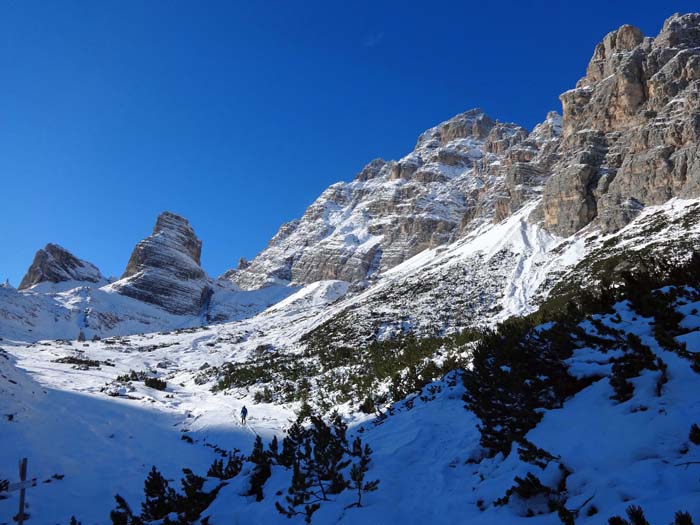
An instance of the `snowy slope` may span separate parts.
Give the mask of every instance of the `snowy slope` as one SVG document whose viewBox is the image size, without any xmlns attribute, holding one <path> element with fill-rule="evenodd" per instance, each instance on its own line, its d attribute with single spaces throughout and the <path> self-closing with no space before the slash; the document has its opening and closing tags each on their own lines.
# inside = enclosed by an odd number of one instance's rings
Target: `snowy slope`
<svg viewBox="0 0 700 525">
<path fill-rule="evenodd" d="M 0 420 L 0 474 L 11 476 L 21 455 L 30 457 L 30 475 L 43 481 L 56 474 L 63 477 L 30 489 L 29 498 L 33 524 L 66 523 L 72 514 L 86 524 L 105 523 L 115 493 L 120 493 L 136 508 L 142 481 L 153 463 L 172 480 L 184 466 L 203 474 L 217 454 L 206 443 L 249 451 L 256 432 L 268 440 L 276 433 L 280 438 L 293 417 L 293 406 L 254 404 L 244 391 L 214 394 L 193 380 L 202 364 L 230 358 L 230 349 L 219 346 L 216 327 L 168 335 L 154 335 L 87 343 L 47 343 L 25 347 L 11 346 L 0 357 L 2 413 L 14 416 Z M 621 354 L 582 347 L 567 362 L 572 374 L 597 378 L 558 409 L 549 410 L 526 438 L 553 455 L 572 472 L 566 480 L 568 509 L 582 508 L 576 524 L 598 524 L 632 504 L 642 505 L 651 523 L 669 523 L 677 509 L 700 515 L 698 471 L 700 448 L 687 440 L 691 423 L 700 421 L 700 402 L 693 394 L 700 386 L 700 375 L 692 370 L 688 360 L 660 347 L 653 336 L 653 320 L 640 317 L 625 303 L 617 304 L 613 313 L 593 317 L 595 324 L 585 320 L 581 325 L 589 334 L 605 338 L 598 325 L 637 335 L 669 368 L 661 397 L 655 393 L 659 372 L 648 370 L 633 380 L 634 396 L 626 402 L 615 401 L 609 380 L 611 359 Z M 386 419 L 352 416 L 351 434 L 359 436 L 374 449 L 369 478 L 380 480 L 379 491 L 366 495 L 364 508 L 344 508 L 354 499 L 351 493 L 343 493 L 314 514 L 314 523 L 443 523 L 466 522 L 481 524 L 534 523 L 526 514 L 529 507 L 546 514 L 537 501 L 512 502 L 501 507 L 493 504 L 514 482 L 514 478 L 532 472 L 545 482 L 558 476 L 554 463 L 543 469 L 522 461 L 515 452 L 472 463 L 466 460 L 483 458 L 476 416 L 464 408 L 462 383 L 453 374 L 396 405 Z M 228 523 L 291 523 L 274 509 L 275 493 L 288 485 L 290 472 L 275 466 L 261 503 L 241 494 L 247 489 L 247 469 L 225 486 L 206 513 L 213 525 Z M 169 383 L 164 393 L 134 382 L 127 397 L 110 397 L 99 389 L 128 370 L 152 370 Z M 699 295 L 679 302 L 684 334 L 678 336 L 691 352 L 699 352 Z M 81 370 L 55 360 L 66 355 L 101 361 L 100 369 Z M 16 494 L 0 502 L 0 518 L 15 512 Z M 235 417 L 243 403 L 250 407 L 250 425 L 241 428 Z M 555 515 L 547 515 L 542 522 L 557 523 Z M 194 441 L 190 444 L 180 439 L 184 432 Z M 598 513 L 587 516 L 593 506 Z"/>
<path fill-rule="evenodd" d="M 76 339 L 81 331 L 87 338 L 167 331 L 187 327 L 195 327 L 218 322 L 236 320 L 252 316 L 294 293 L 299 288 L 290 286 L 272 286 L 258 290 L 244 291 L 225 281 L 213 282 L 213 293 L 207 312 L 200 315 L 178 315 L 170 313 L 159 307 L 118 293 L 110 284 L 99 287 L 82 282 L 71 281 L 57 284 L 43 283 L 27 290 L 17 290 L 12 287 L 0 287 L 0 337 L 13 340 L 34 341 L 45 339 Z"/>
</svg>

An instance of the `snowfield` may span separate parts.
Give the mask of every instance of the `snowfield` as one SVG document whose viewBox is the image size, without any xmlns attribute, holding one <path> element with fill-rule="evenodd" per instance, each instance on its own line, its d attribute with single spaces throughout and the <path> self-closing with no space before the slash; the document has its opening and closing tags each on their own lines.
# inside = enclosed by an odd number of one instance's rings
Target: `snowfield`
<svg viewBox="0 0 700 525">
<path fill-rule="evenodd" d="M 106 523 L 117 492 L 137 510 L 144 477 L 154 464 L 170 479 L 177 480 L 183 466 L 203 475 L 217 455 L 214 446 L 249 453 L 255 434 L 268 441 L 276 434 L 281 439 L 298 405 L 255 404 L 245 389 L 213 394 L 209 384 L 196 384 L 197 370 L 231 359 L 244 359 L 251 346 L 224 344 L 231 327 L 224 325 L 169 334 L 152 334 L 92 342 L 49 341 L 28 345 L 4 342 L 5 351 L 0 356 L 1 391 L 0 473 L 14 481 L 18 458 L 29 457 L 29 475 L 41 483 L 27 492 L 32 524 L 65 524 L 73 514 L 86 525 Z M 572 472 L 566 482 L 569 509 L 581 509 L 576 524 L 598 524 L 632 504 L 641 505 L 651 523 L 669 523 L 677 509 L 700 515 L 700 446 L 688 442 L 690 425 L 700 421 L 700 375 L 692 370 L 688 360 L 660 347 L 654 338 L 652 320 L 638 316 L 625 301 L 616 305 L 614 313 L 599 315 L 581 324 L 588 334 L 605 337 L 596 326 L 607 326 L 636 335 L 669 366 L 662 396 L 656 394 L 658 371 L 644 371 L 634 380 L 634 397 L 621 403 L 611 399 L 614 393 L 609 381 L 611 358 L 620 357 L 617 351 L 603 353 L 593 348 L 578 348 L 568 362 L 572 375 L 601 377 L 556 409 L 550 410 L 525 438 L 558 458 Z M 378 491 L 367 494 L 363 508 L 347 508 L 354 496 L 346 491 L 315 513 L 314 524 L 349 523 L 415 524 L 466 522 L 480 524 L 558 523 L 556 515 L 546 513 L 540 518 L 527 517 L 535 502 L 515 501 L 503 506 L 492 505 L 514 484 L 514 478 L 532 472 L 545 483 L 558 475 L 552 464 L 542 469 L 521 460 L 515 450 L 506 457 L 483 458 L 476 415 L 465 409 L 459 373 L 453 373 L 394 406 L 383 419 L 354 414 L 350 418 L 350 435 L 359 435 L 374 451 L 368 478 L 381 480 Z M 246 495 L 249 468 L 228 483 L 204 514 L 212 525 L 238 523 L 291 523 L 273 507 L 289 484 L 290 471 L 275 465 L 262 502 Z M 282 306 L 260 315 L 269 328 L 284 322 L 297 326 L 309 322 L 310 311 L 340 297 L 346 286 L 331 281 L 299 292 L 285 301 L 299 310 L 295 318 Z M 102 389 L 130 370 L 153 371 L 168 384 L 162 392 L 136 381 L 113 397 Z M 687 343 L 689 352 L 697 352 L 700 301 L 678 304 L 685 333 L 676 338 Z M 0 518 L 7 522 L 16 510 L 17 492 L 0 501 Z M 249 424 L 240 426 L 237 414 L 244 403 L 250 409 Z M 88 365 L 56 362 L 66 356 L 94 362 Z M 262 320 L 257 329 L 266 331 Z"/>
<path fill-rule="evenodd" d="M 270 349 L 294 356 L 305 349 L 302 338 L 322 325 L 349 316 L 358 322 L 345 336 L 351 342 L 354 334 L 393 337 L 405 330 L 441 326 L 445 334 L 473 324 L 492 325 L 511 316 L 532 312 L 557 282 L 584 279 L 596 255 L 667 249 L 671 242 L 697 243 L 700 226 L 697 222 L 698 201 L 673 201 L 647 210 L 618 234 L 604 237 L 586 229 L 568 240 L 555 237 L 527 221 L 530 205 L 500 224 L 486 225 L 451 245 L 425 251 L 361 285 L 332 280 L 299 287 L 277 285 L 253 292 L 231 290 L 242 319 L 200 328 L 201 319 L 184 322 L 142 302 L 116 325 L 115 331 L 150 331 L 140 335 L 120 335 L 93 341 L 75 341 L 84 302 L 102 316 L 111 309 L 127 313 L 133 300 L 96 287 L 57 289 L 43 294 L 0 288 L 19 323 L 30 317 L 37 335 L 51 333 L 53 338 L 32 343 L 13 340 L 15 321 L 3 322 L 0 363 L 0 477 L 15 481 L 18 459 L 29 457 L 29 475 L 41 482 L 27 492 L 32 524 L 67 524 L 72 514 L 84 524 L 106 524 L 117 492 L 138 510 L 146 474 L 154 464 L 176 485 L 184 466 L 202 475 L 217 456 L 216 447 L 250 453 L 254 436 L 282 438 L 300 404 L 254 403 L 255 388 L 231 388 L 214 394 L 215 378 L 206 375 L 207 369 L 231 362 L 243 363 Z M 700 449 L 687 441 L 691 423 L 700 422 L 699 377 L 683 359 L 659 347 L 652 339 L 648 320 L 639 319 L 622 304 L 617 307 L 625 330 L 638 335 L 667 363 L 669 379 L 663 397 L 653 396 L 654 374 L 645 371 L 636 379 L 634 399 L 620 404 L 611 400 L 611 386 L 605 376 L 574 396 L 560 409 L 550 410 L 526 438 L 557 457 L 572 471 L 567 484 L 570 506 L 582 506 L 576 524 L 598 524 L 632 504 L 642 504 L 651 523 L 670 523 L 674 511 L 686 509 L 696 517 L 700 512 Z M 337 407 L 350 423 L 350 434 L 360 436 L 375 450 L 368 478 L 380 480 L 379 490 L 367 495 L 364 508 L 346 508 L 353 496 L 346 492 L 314 514 L 314 523 L 534 523 L 524 504 L 490 505 L 532 468 L 515 454 L 467 463 L 482 456 L 476 415 L 464 409 L 462 382 L 453 375 L 429 387 L 437 392 L 399 402 L 386 419 L 376 421 L 346 405 Z M 228 483 L 205 514 L 211 525 L 237 523 L 291 523 L 273 507 L 289 484 L 290 472 L 275 466 L 261 503 L 243 494 L 247 488 L 249 468 Z M 568 364 L 573 375 L 611 374 L 610 355 L 579 348 Z M 700 352 L 700 303 L 680 305 L 685 333 L 678 337 L 691 352 Z M 146 386 L 142 381 L 115 381 L 132 370 L 167 381 L 164 392 Z M 9 521 L 16 511 L 16 491 L 0 502 L 0 523 Z M 250 409 L 248 426 L 238 424 L 238 413 L 244 404 Z M 551 471 L 538 472 L 543 482 L 555 475 Z M 554 514 L 545 523 L 558 523 Z M 57 306 L 48 310 L 42 300 Z"/>
</svg>

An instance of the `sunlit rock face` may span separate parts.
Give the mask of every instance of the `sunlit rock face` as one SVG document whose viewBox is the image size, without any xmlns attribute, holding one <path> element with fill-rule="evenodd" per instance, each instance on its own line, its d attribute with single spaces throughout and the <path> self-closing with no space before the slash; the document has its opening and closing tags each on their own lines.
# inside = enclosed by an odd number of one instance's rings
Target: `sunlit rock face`
<svg viewBox="0 0 700 525">
<path fill-rule="evenodd" d="M 260 255 L 243 267 L 227 272 L 226 277 L 247 289 L 256 288 L 276 282 L 308 283 L 326 279 L 353 281 L 363 280 L 392 267 L 426 249 L 451 242 L 483 223 L 500 220 L 508 216 L 541 191 L 546 170 L 535 163 L 541 150 L 549 151 L 560 130 L 560 117 L 554 112 L 531 133 L 516 124 L 502 123 L 492 119 L 478 108 L 458 115 L 421 134 L 413 151 L 398 161 L 373 160 L 350 182 L 340 182 L 329 187 L 306 211 L 301 219 L 285 224 Z"/>
<path fill-rule="evenodd" d="M 667 20 L 657 37 L 644 37 L 639 29 L 625 25 L 607 35 L 595 50 L 584 77 L 577 84 L 576 88 L 561 95 L 563 110 L 563 132 L 556 151 L 559 160 L 553 164 L 551 177 L 547 180 L 541 212 L 547 229 L 562 235 L 570 235 L 595 220 L 605 232 L 615 231 L 629 222 L 646 206 L 660 204 L 673 197 L 700 197 L 700 25 L 700 14 L 673 15 Z"/>
<path fill-rule="evenodd" d="M 210 281 L 200 265 L 201 243 L 188 221 L 182 217 L 169 212 L 164 212 L 158 216 L 152 235 L 139 242 L 134 249 L 121 279 L 112 285 L 118 293 L 159 306 L 171 313 L 179 314 L 198 315 L 210 299 L 211 293 Z"/>
</svg>

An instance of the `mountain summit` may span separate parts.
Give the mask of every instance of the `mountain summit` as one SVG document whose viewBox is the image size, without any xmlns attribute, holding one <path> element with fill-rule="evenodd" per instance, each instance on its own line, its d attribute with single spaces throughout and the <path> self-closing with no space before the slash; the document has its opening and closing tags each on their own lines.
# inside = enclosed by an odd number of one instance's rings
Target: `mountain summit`
<svg viewBox="0 0 700 525">
<path fill-rule="evenodd" d="M 209 280 L 200 265 L 200 259 L 202 243 L 187 220 L 181 216 L 165 211 L 158 216 L 152 235 L 139 242 L 133 250 L 122 278 L 113 284 L 112 288 L 119 293 L 161 307 L 170 313 L 182 315 L 199 315 L 211 296 Z"/>
<path fill-rule="evenodd" d="M 675 14 L 667 20 L 657 37 L 644 37 L 639 29 L 627 24 L 610 33 L 597 45 L 584 77 L 579 80 L 575 88 L 560 95 L 563 111 L 563 135 L 553 153 L 557 157 L 545 186 L 541 209 L 546 228 L 561 236 L 571 235 L 593 221 L 605 232 L 615 231 L 627 224 L 646 206 L 662 204 L 673 197 L 692 198 L 700 196 L 700 14 Z"/>
<path fill-rule="evenodd" d="M 36 253 L 33 261 L 18 288 L 23 290 L 44 282 L 55 283 L 73 281 L 95 283 L 106 281 L 97 267 L 86 261 L 79 259 L 64 248 L 56 244 L 50 243 Z"/>
<path fill-rule="evenodd" d="M 546 123 L 531 134 L 517 124 L 497 122 L 478 108 L 456 116 L 421 134 L 412 152 L 397 161 L 373 160 L 350 182 L 339 182 L 329 187 L 306 211 L 301 219 L 283 225 L 265 250 L 244 267 L 228 272 L 227 276 L 244 288 L 256 288 L 274 282 L 309 283 L 326 279 L 361 281 L 391 268 L 424 250 L 451 242 L 484 222 L 499 220 L 537 193 L 545 173 L 523 167 L 551 140 L 556 139 L 559 128 L 559 116 L 551 113 Z"/>
</svg>

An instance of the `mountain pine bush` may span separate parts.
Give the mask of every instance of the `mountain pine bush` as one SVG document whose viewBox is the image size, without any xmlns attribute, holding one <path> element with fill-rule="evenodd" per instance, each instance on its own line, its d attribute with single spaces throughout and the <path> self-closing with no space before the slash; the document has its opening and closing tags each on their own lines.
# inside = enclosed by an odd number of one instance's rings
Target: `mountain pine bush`
<svg viewBox="0 0 700 525">
<path fill-rule="evenodd" d="M 250 479 L 250 487 L 247 495 L 254 495 L 257 501 L 262 501 L 264 498 L 263 488 L 267 480 L 271 475 L 271 457 L 269 453 L 264 450 L 262 440 L 260 436 L 256 436 L 253 450 L 248 459 L 254 466 Z"/>
<path fill-rule="evenodd" d="M 352 447 L 348 447 L 347 427 L 337 413 L 332 415 L 328 425 L 318 415 L 309 416 L 310 426 L 304 427 L 300 419 L 291 427 L 282 444 L 282 451 L 279 456 L 279 464 L 292 469 L 292 479 L 283 502 L 276 502 L 277 511 L 290 518 L 299 515 L 304 517 L 306 523 L 311 523 L 313 515 L 323 503 L 347 489 L 354 490 L 357 494 L 357 501 L 350 506 L 362 506 L 362 494 L 378 489 L 379 480 L 367 481 L 366 477 L 371 459 L 371 449 L 363 444 L 359 437 L 354 440 Z"/>
<path fill-rule="evenodd" d="M 570 375 L 564 360 L 571 356 L 573 349 L 581 343 L 582 330 L 568 322 L 557 323 L 547 329 L 536 330 L 531 319 L 517 318 L 503 323 L 495 330 L 485 332 L 473 353 L 472 368 L 464 373 L 463 378 L 466 389 L 464 399 L 469 407 L 480 419 L 481 443 L 491 456 L 501 453 L 508 455 L 514 442 L 522 441 L 526 433 L 542 419 L 541 408 L 558 408 L 568 398 L 589 384 L 592 379 L 580 380 Z"/>
<path fill-rule="evenodd" d="M 154 465 L 149 473 L 144 483 L 144 501 L 141 506 L 141 515 L 135 515 L 124 498 L 117 494 L 115 498 L 117 507 L 109 513 L 112 525 L 141 525 L 152 522 L 157 522 L 163 525 L 194 525 L 202 513 L 211 503 L 215 498 L 222 485 L 218 485 L 213 491 L 207 492 L 203 490 L 205 478 L 196 475 L 189 469 L 183 469 L 184 476 L 181 481 L 181 493 L 176 492 Z M 172 515 L 178 516 L 175 522 L 171 520 Z"/>
<path fill-rule="evenodd" d="M 233 452 L 228 454 L 227 462 L 224 466 L 224 460 L 222 459 L 214 460 L 207 473 L 207 477 L 216 478 L 220 480 L 228 480 L 234 478 L 241 472 L 244 458 L 237 449 Z"/>
</svg>

